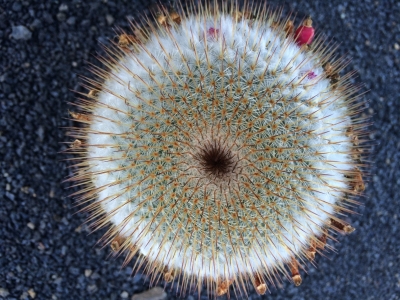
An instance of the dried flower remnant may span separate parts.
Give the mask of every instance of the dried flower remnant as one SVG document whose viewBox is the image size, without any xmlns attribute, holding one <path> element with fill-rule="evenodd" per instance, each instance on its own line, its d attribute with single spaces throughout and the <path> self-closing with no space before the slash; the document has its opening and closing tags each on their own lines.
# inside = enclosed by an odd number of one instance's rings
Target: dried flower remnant
<svg viewBox="0 0 400 300">
<path fill-rule="evenodd" d="M 263 6 L 219 7 L 215 4 L 176 10 L 161 8 L 155 17 L 155 24 L 149 21 L 143 26 L 133 25 L 132 33 L 123 33 L 100 59 L 106 68 L 93 68 L 98 80 L 86 79 L 89 94 L 79 102 L 80 112 L 71 112 L 72 118 L 83 125 L 73 129 L 71 151 L 81 155 L 76 174 L 71 180 L 87 187 L 75 195 L 92 214 L 95 229 L 110 227 L 103 239 L 116 253 L 127 252 L 126 264 L 137 254 L 135 268 L 144 267 L 155 283 L 162 278 L 167 282 L 176 281 L 182 291 L 195 288 L 200 291 L 204 282 L 210 295 L 218 296 L 233 293 L 244 296 L 250 283 L 259 294 L 263 294 L 284 275 L 297 286 L 302 283 L 301 272 L 307 261 L 311 261 L 327 247 L 326 241 L 336 232 L 349 233 L 355 229 L 339 219 L 357 203 L 354 198 L 363 191 L 362 166 L 364 120 L 358 116 L 360 107 L 355 93 L 359 90 L 349 83 L 350 75 L 338 76 L 347 61 L 334 59 L 332 48 L 314 36 L 311 17 L 296 29 L 291 19 L 280 20 L 280 15 Z"/>
</svg>

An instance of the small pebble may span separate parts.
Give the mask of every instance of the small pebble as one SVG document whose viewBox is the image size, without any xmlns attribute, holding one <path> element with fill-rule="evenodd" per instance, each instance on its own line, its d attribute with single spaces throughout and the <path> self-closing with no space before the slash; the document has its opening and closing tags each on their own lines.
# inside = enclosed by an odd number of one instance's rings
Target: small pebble
<svg viewBox="0 0 400 300">
<path fill-rule="evenodd" d="M 43 126 L 39 126 L 36 132 L 39 138 L 39 142 L 40 141 L 42 142 L 44 139 L 44 130 Z"/>
<path fill-rule="evenodd" d="M 120 296 L 122 297 L 120 298 L 127 299 L 129 297 L 129 293 L 127 291 L 123 291 Z"/>
<path fill-rule="evenodd" d="M 39 19 L 35 19 L 30 25 L 31 26 L 29 26 L 31 30 L 34 30 L 40 28 L 41 24 L 41 21 Z"/>
<path fill-rule="evenodd" d="M 92 270 L 88 269 L 85 269 L 84 273 L 85 277 L 90 277 L 92 273 Z"/>
<path fill-rule="evenodd" d="M 15 197 L 14 194 L 11 193 L 6 191 L 5 196 L 11 200 L 12 201 L 14 201 Z"/>
<path fill-rule="evenodd" d="M 142 293 L 134 295 L 131 298 L 131 300 L 162 300 L 167 299 L 167 295 L 165 291 L 160 287 L 155 287 L 151 289 Z"/>
<path fill-rule="evenodd" d="M 23 187 L 21 187 L 21 191 L 26 194 L 30 193 L 29 192 L 29 187 L 25 186 Z"/>
<path fill-rule="evenodd" d="M 12 26 L 12 32 L 10 36 L 14 39 L 17 40 L 29 40 L 32 36 L 32 34 L 30 30 L 26 27 L 22 25 L 17 25 L 19 26 Z"/>
<path fill-rule="evenodd" d="M 30 296 L 33 300 L 36 296 L 36 293 L 32 288 L 28 290 L 29 297 Z"/>
<path fill-rule="evenodd" d="M 74 25 L 76 21 L 76 18 L 73 16 L 72 16 L 68 18 L 66 22 L 68 25 Z"/>
<path fill-rule="evenodd" d="M 4 288 L 0 288 L 0 296 L 3 297 L 7 297 L 9 295 L 9 291 L 8 290 Z"/>
<path fill-rule="evenodd" d="M 58 21 L 62 22 L 66 20 L 66 15 L 63 13 L 58 13 L 57 16 Z"/>
<path fill-rule="evenodd" d="M 30 228 L 32 230 L 36 229 L 35 228 L 35 224 L 31 222 L 30 221 L 27 225 L 29 229 Z"/>
<path fill-rule="evenodd" d="M 95 272 L 93 272 L 92 276 L 91 274 L 91 279 L 95 280 L 100 278 L 101 277 L 99 273 Z"/>
<path fill-rule="evenodd" d="M 53 16 L 49 13 L 48 12 L 44 12 L 42 16 L 42 21 L 43 19 L 46 23 L 51 24 L 54 22 Z"/>
<path fill-rule="evenodd" d="M 38 249 L 42 251 L 44 251 L 46 249 L 43 243 L 41 242 L 39 242 L 38 245 Z"/>
<path fill-rule="evenodd" d="M 20 11 L 22 7 L 20 2 L 16 1 L 13 3 L 12 9 L 13 11 L 18 12 Z"/>
<path fill-rule="evenodd" d="M 59 11 L 62 12 L 64 12 L 68 11 L 68 5 L 66 4 L 61 4 L 59 7 Z"/>
<path fill-rule="evenodd" d="M 112 25 L 114 23 L 114 19 L 112 15 L 108 14 L 107 13 L 106 18 L 107 23 L 109 26 Z"/>
<path fill-rule="evenodd" d="M 97 292 L 98 288 L 96 284 L 92 284 L 88 286 L 87 287 L 87 291 L 91 294 Z"/>
</svg>

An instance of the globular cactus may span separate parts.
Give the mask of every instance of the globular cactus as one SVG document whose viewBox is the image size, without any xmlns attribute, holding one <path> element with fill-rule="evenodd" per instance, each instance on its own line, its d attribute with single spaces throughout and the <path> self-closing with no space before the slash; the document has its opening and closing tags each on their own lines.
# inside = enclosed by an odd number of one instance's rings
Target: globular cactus
<svg viewBox="0 0 400 300">
<path fill-rule="evenodd" d="M 126 263 L 137 255 L 135 268 L 144 267 L 156 283 L 163 273 L 165 281 L 176 281 L 182 289 L 196 288 L 200 291 L 204 282 L 210 295 L 241 294 L 251 283 L 260 295 L 284 275 L 298 285 L 302 282 L 300 271 L 307 261 L 312 261 L 335 232 L 350 233 L 355 229 L 338 217 L 351 212 L 355 197 L 364 190 L 361 170 L 362 138 L 365 120 L 358 117 L 361 105 L 357 100 L 357 89 L 349 81 L 352 74 L 338 76 L 348 61 L 341 59 L 335 61 L 332 45 L 325 45 L 321 39 L 315 41 L 311 18 L 307 18 L 297 29 L 289 18 L 281 20 L 278 13 L 268 11 L 265 6 L 246 5 L 241 9 L 213 4 L 180 9 L 180 13 L 161 7 L 154 23 L 149 21 L 142 26 L 132 25 L 132 33 L 124 33 L 107 50 L 107 55 L 100 58 L 106 68 L 92 68 L 97 80 L 86 79 L 90 93 L 76 104 L 81 110 L 70 114 L 84 125 L 73 128 L 71 151 L 80 155 L 77 171 L 71 179 L 85 187 L 75 195 L 91 211 L 95 229 L 110 227 L 103 239 L 117 252 L 127 251 Z"/>
</svg>

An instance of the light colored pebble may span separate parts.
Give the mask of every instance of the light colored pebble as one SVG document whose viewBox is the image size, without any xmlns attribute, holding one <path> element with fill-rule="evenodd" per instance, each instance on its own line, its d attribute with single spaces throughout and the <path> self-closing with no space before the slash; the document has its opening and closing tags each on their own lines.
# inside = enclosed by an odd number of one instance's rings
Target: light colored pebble
<svg viewBox="0 0 400 300">
<path fill-rule="evenodd" d="M 61 4 L 59 7 L 59 11 L 62 12 L 64 12 L 68 11 L 68 5 L 66 4 Z"/>
<path fill-rule="evenodd" d="M 28 290 L 29 297 L 30 296 L 33 300 L 36 296 L 36 293 L 32 288 Z"/>
<path fill-rule="evenodd" d="M 32 34 L 30 30 L 26 27 L 22 25 L 17 25 L 19 26 L 12 26 L 12 30 L 11 37 L 16 40 L 29 40 L 32 36 Z"/>
<path fill-rule="evenodd" d="M 131 300 L 162 300 L 167 299 L 167 295 L 165 291 L 160 287 L 155 287 L 143 293 L 142 293 L 134 295 L 131 298 Z"/>
<path fill-rule="evenodd" d="M 92 273 L 92 270 L 88 269 L 86 269 L 84 273 L 85 277 L 90 277 Z"/>
<path fill-rule="evenodd" d="M 9 295 L 9 291 L 8 290 L 4 288 L 0 288 L 0 296 L 3 297 L 7 297 Z"/>
<path fill-rule="evenodd" d="M 108 14 L 107 13 L 106 18 L 107 23 L 109 26 L 112 25 L 114 22 L 114 17 L 112 15 Z"/>
</svg>

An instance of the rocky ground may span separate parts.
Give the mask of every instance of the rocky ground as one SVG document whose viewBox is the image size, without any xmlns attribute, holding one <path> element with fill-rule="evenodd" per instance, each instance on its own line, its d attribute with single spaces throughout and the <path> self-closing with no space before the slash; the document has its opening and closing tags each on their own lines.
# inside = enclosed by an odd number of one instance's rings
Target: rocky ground
<svg viewBox="0 0 400 300">
<path fill-rule="evenodd" d="M 148 12 L 146 6 L 138 1 L 114 0 L 93 1 L 73 0 L 36 1 L 0 0 L 0 299 L 129 299 L 134 295 L 149 289 L 149 280 L 139 274 L 131 277 L 131 268 L 120 268 L 123 258 L 109 258 L 110 250 L 97 244 L 104 231 L 90 234 L 84 222 L 87 215 L 78 213 L 66 184 L 61 183 L 69 174 L 65 156 L 61 154 L 70 138 L 66 137 L 69 102 L 73 102 L 76 95 L 73 90 L 81 91 L 79 75 L 91 76 L 87 69 L 90 63 L 97 63 L 94 56 L 102 43 L 106 44 L 116 36 L 115 28 L 128 28 L 128 21 Z M 341 44 L 338 53 L 352 57 L 351 67 L 359 72 L 355 82 L 364 82 L 368 93 L 365 113 L 371 116 L 372 125 L 370 137 L 374 139 L 371 156 L 372 165 L 363 204 L 351 219 L 356 230 L 351 236 L 338 238 L 337 253 L 327 253 L 328 259 L 317 258 L 317 268 L 311 266 L 303 277 L 303 284 L 297 288 L 285 280 L 282 289 L 271 288 L 271 294 L 261 297 L 253 293 L 248 296 L 253 299 L 339 299 L 343 300 L 364 299 L 400 299 L 400 84 L 400 2 L 396 0 L 365 0 L 329 1 L 295 0 L 284 3 L 285 12 L 298 11 L 301 17 L 312 14 L 316 30 L 323 32 L 332 40 Z M 176 292 L 167 286 L 165 295 L 159 291 L 159 299 L 177 299 Z M 283 5 L 277 0 L 271 0 L 272 5 Z M 184 299 L 196 299 L 199 295 L 195 294 Z M 208 298 L 204 292 L 200 298 Z"/>
</svg>

